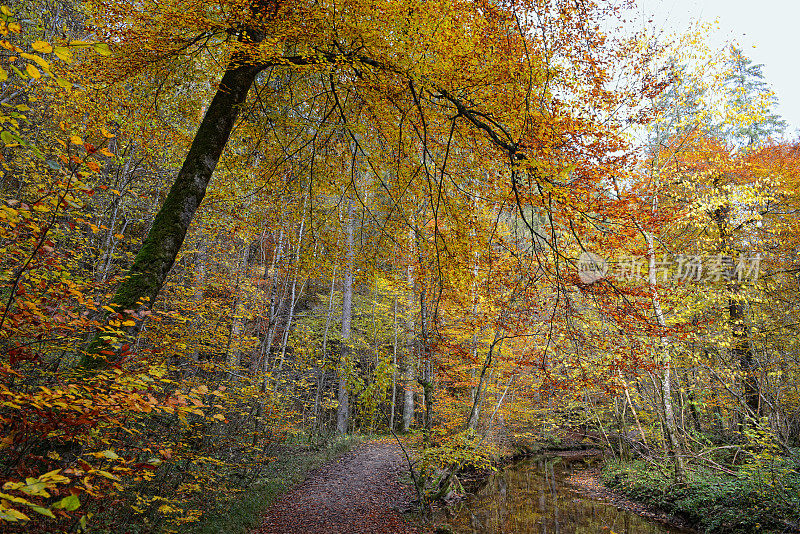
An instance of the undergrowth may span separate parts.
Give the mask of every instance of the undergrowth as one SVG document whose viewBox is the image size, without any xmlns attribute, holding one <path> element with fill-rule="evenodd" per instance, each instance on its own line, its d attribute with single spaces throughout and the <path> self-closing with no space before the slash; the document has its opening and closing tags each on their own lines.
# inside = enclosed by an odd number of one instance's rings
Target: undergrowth
<svg viewBox="0 0 800 534">
<path fill-rule="evenodd" d="M 782 469 L 779 477 L 773 477 L 769 471 L 740 468 L 734 475 L 699 467 L 692 470 L 686 485 L 676 484 L 671 473 L 663 468 L 640 461 L 622 463 L 609 461 L 603 469 L 603 481 L 605 485 L 618 491 L 637 501 L 651 505 L 685 519 L 703 532 L 724 534 L 773 533 L 794 531 L 800 523 L 800 474 L 794 465 L 789 469 Z"/>
</svg>

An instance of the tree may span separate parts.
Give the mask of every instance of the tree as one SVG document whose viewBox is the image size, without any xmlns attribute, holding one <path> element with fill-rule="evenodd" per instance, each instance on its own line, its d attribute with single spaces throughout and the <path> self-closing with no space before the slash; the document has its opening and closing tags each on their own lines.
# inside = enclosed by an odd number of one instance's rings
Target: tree
<svg viewBox="0 0 800 534">
<path fill-rule="evenodd" d="M 530 105 L 532 84 L 537 80 L 550 80 L 556 71 L 547 66 L 548 57 L 532 57 L 531 49 L 547 50 L 547 42 L 539 44 L 532 40 L 533 16 L 538 8 L 540 25 L 558 21 L 562 26 L 548 31 L 568 37 L 602 14 L 602 10 L 578 12 L 562 4 L 529 8 L 530 15 L 516 13 L 510 8 L 452 5 L 443 10 L 447 24 L 426 27 L 433 22 L 429 5 L 424 10 L 388 9 L 375 13 L 371 5 L 353 3 L 331 14 L 319 6 L 289 6 L 276 2 L 255 2 L 240 21 L 227 16 L 228 5 L 222 4 L 222 18 L 209 22 L 174 20 L 164 11 L 128 11 L 128 5 L 96 6 L 101 36 L 120 45 L 117 65 L 126 76 L 151 66 L 151 62 L 192 53 L 202 44 L 220 43 L 230 59 L 183 164 L 124 282 L 120 285 L 111 303 L 117 311 L 134 310 L 153 303 L 176 257 L 250 89 L 260 72 L 268 68 L 313 69 L 330 72 L 332 92 L 336 92 L 335 78 L 363 80 L 360 88 L 369 90 L 386 83 L 415 106 L 420 113 L 414 126 L 424 132 L 423 161 L 428 150 L 428 133 L 432 133 L 421 99 L 427 95 L 453 109 L 468 125 L 480 132 L 494 149 L 513 162 L 534 160 L 524 153 L 540 123 Z M 453 58 L 459 54 L 473 58 L 485 51 L 493 60 L 477 73 L 455 73 Z M 509 87 L 508 73 L 516 72 L 528 80 L 526 85 L 516 84 L 510 92 L 467 96 L 475 83 Z M 586 67 L 597 78 L 588 81 L 593 91 L 618 98 L 601 87 L 608 75 L 605 71 L 604 57 Z M 389 47 L 374 38 L 373 28 L 397 27 L 398 42 Z M 97 369 L 105 360 L 97 354 L 102 345 L 98 336 L 82 364 Z M 429 45 L 425 61 L 419 64 L 415 55 L 422 42 L 412 45 L 411 26 L 424 36 L 421 41 Z M 570 44 L 558 45 L 566 56 L 575 53 Z M 304 34 L 290 30 L 293 26 L 314 28 Z M 542 86 L 543 97 L 549 97 L 551 80 Z M 519 118 L 513 116 L 527 100 L 526 112 Z M 565 85 L 577 94 L 581 89 L 565 79 Z M 480 35 L 459 29 L 468 26 L 480 29 Z M 518 57 L 525 57 L 527 72 L 519 67 Z M 223 37 L 231 33 L 239 36 L 235 43 Z M 569 19 L 580 22 L 575 29 L 564 22 Z M 194 6 L 185 6 L 179 12 L 191 13 Z M 148 43 L 144 53 L 137 48 L 140 42 Z M 560 105 L 552 111 L 569 114 Z M 575 123 L 579 128 L 593 128 L 586 123 Z M 493 49 L 503 50 L 502 54 L 487 53 Z M 602 50 L 601 39 L 592 44 Z M 275 43 L 281 43 L 281 53 L 277 53 Z M 437 28 L 453 28 L 442 34 Z M 461 42 L 454 50 L 450 41 Z M 515 136 L 509 128 L 520 129 Z M 410 107 L 403 115 L 410 118 Z M 396 106 L 391 97 L 386 103 Z"/>
</svg>

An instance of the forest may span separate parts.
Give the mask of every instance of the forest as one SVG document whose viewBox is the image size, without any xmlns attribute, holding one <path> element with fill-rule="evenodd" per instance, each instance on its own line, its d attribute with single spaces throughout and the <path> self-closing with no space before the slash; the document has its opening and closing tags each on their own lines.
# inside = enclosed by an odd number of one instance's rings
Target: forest
<svg viewBox="0 0 800 534">
<path fill-rule="evenodd" d="M 255 525 L 293 450 L 330 456 L 377 435 L 402 445 L 419 511 L 461 494 L 467 474 L 492 471 L 512 457 L 576 445 L 604 449 L 603 481 L 615 491 L 683 517 L 701 532 L 797 532 L 800 528 L 800 139 L 790 136 L 763 71 L 739 47 L 711 48 L 702 29 L 669 37 L 615 31 L 635 4 L 626 0 L 298 0 L 15 0 L 0 11 L 0 532 L 246 532 Z M 251 507 L 237 529 L 213 522 Z"/>
</svg>

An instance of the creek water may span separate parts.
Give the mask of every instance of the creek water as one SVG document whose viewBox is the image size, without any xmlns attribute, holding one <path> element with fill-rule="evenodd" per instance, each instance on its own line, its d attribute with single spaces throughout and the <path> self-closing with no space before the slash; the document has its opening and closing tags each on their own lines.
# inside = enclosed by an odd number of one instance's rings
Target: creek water
<svg viewBox="0 0 800 534">
<path fill-rule="evenodd" d="M 530 458 L 511 465 L 490 476 L 483 486 L 450 509 L 448 518 L 442 518 L 441 523 L 447 523 L 455 533 L 496 534 L 533 534 L 659 534 L 685 532 L 661 524 L 601 502 L 581 496 L 564 481 L 576 470 L 586 468 L 586 463 L 581 460 L 567 460 L 560 458 Z"/>
</svg>

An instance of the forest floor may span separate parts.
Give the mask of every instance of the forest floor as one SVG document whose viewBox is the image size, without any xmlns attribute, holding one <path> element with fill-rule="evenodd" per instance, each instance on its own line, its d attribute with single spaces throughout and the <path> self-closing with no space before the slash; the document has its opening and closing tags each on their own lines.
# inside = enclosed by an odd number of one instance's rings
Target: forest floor
<svg viewBox="0 0 800 534">
<path fill-rule="evenodd" d="M 415 496 L 411 486 L 400 482 L 400 478 L 407 472 L 405 457 L 399 445 L 387 438 L 362 444 L 335 461 L 328 463 L 310 474 L 306 480 L 286 493 L 266 511 L 261 526 L 252 534 L 342 534 L 423 533 L 424 529 L 411 522 L 400 513 L 411 508 L 411 503 Z"/>
</svg>

